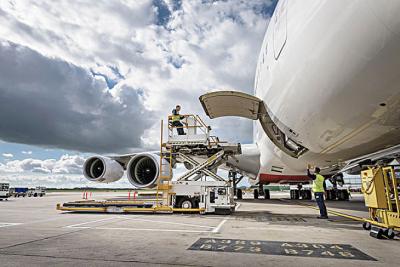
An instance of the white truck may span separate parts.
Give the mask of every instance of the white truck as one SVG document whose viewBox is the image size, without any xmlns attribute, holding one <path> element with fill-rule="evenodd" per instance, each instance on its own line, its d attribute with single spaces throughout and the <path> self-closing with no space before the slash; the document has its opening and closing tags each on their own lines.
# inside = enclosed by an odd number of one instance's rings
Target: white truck
<svg viewBox="0 0 400 267">
<path fill-rule="evenodd" d="M 184 209 L 199 208 L 204 209 L 204 213 L 229 214 L 235 209 L 235 203 L 233 199 L 233 189 L 226 182 L 216 181 L 176 181 L 172 183 L 172 190 L 174 196 L 172 206 L 176 208 Z"/>
<path fill-rule="evenodd" d="M 10 198 L 9 183 L 0 183 L 0 201 L 4 200 L 2 199 L 8 200 L 9 196 Z"/>
<path fill-rule="evenodd" d="M 28 196 L 38 197 L 42 197 L 45 196 L 46 192 L 46 187 L 36 187 L 36 188 L 29 191 Z"/>
</svg>

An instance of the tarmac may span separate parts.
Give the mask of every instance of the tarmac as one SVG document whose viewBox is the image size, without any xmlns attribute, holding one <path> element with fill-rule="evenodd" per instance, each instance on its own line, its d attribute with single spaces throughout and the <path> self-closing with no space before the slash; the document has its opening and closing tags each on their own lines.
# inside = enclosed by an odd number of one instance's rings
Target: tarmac
<svg viewBox="0 0 400 267">
<path fill-rule="evenodd" d="M 369 236 L 369 232 L 362 229 L 360 222 L 353 221 L 345 218 L 331 215 L 328 220 L 317 219 L 318 211 L 305 205 L 316 205 L 311 201 L 290 201 L 288 192 L 272 193 L 272 200 L 260 200 L 245 199 L 239 202 L 235 213 L 228 216 L 188 214 L 104 214 L 61 212 L 56 210 L 56 204 L 82 199 L 82 193 L 65 193 L 55 192 L 40 198 L 12 198 L 8 201 L 0 201 L 0 266 L 63 266 L 67 265 L 86 266 L 259 266 L 400 266 L 400 240 L 398 236 L 393 240 L 378 240 Z M 368 214 L 361 196 L 353 194 L 351 202 L 327 202 L 328 208 L 365 218 Z M 125 196 L 124 192 L 94 192 L 92 198 L 99 200 Z"/>
</svg>

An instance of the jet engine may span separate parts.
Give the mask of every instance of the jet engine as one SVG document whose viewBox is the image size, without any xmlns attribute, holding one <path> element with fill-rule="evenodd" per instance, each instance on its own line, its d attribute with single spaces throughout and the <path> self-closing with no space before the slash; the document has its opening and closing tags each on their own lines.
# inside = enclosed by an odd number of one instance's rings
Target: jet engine
<svg viewBox="0 0 400 267">
<path fill-rule="evenodd" d="M 127 169 L 127 175 L 129 182 L 137 188 L 147 188 L 156 186 L 156 183 L 159 176 L 160 170 L 160 158 L 158 155 L 147 153 L 141 153 L 131 158 L 128 164 Z M 169 162 L 163 159 L 162 166 L 163 164 L 162 173 L 163 176 L 169 176 Z"/>
<path fill-rule="evenodd" d="M 91 181 L 102 183 L 108 183 L 117 181 L 121 179 L 124 173 L 123 167 L 116 161 L 112 159 L 106 157 L 98 156 L 89 157 L 85 162 L 83 166 L 83 173 L 86 178 Z"/>
</svg>

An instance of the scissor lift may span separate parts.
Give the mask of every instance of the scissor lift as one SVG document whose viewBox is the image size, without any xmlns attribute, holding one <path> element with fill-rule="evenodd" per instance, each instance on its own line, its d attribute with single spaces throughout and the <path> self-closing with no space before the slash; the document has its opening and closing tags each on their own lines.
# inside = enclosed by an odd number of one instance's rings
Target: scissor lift
<svg viewBox="0 0 400 267">
<path fill-rule="evenodd" d="M 167 176 L 160 175 L 157 186 L 157 199 L 162 195 L 161 201 L 157 201 L 158 207 L 164 209 L 169 207 L 176 211 L 197 211 L 201 213 L 214 212 L 227 214 L 234 208 L 233 193 L 231 182 L 218 175 L 216 171 L 221 164 L 225 163 L 229 156 L 240 154 L 240 145 L 221 142 L 217 137 L 209 135 L 211 128 L 204 123 L 198 115 L 184 115 L 184 125 L 185 135 L 178 135 L 174 132 L 178 127 L 171 124 L 171 117 L 168 118 L 168 138 L 166 142 L 163 142 L 163 121 L 161 125 L 160 170 L 160 173 L 167 173 Z M 175 181 L 172 181 L 172 168 L 177 163 L 182 163 L 189 169 Z M 167 172 L 163 171 L 163 168 L 168 168 Z M 163 162 L 169 162 L 169 165 L 163 164 Z"/>
<path fill-rule="evenodd" d="M 228 214 L 234 209 L 233 189 L 230 181 L 216 174 L 219 166 L 227 161 L 229 157 L 241 153 L 240 144 L 232 144 L 220 141 L 218 137 L 210 135 L 211 128 L 204 123 L 198 115 L 183 115 L 183 120 L 185 135 L 177 135 L 176 127 L 171 122 L 172 117 L 168 117 L 167 139 L 164 143 L 164 124 L 161 120 L 160 149 L 160 167 L 154 200 L 116 201 L 83 201 L 67 203 L 62 205 L 58 204 L 56 209 L 68 211 L 118 212 L 122 213 L 139 212 L 162 212 L 166 213 L 183 212 L 215 213 Z M 172 182 L 172 170 L 177 163 L 183 163 L 188 170 L 176 180 Z"/>
</svg>

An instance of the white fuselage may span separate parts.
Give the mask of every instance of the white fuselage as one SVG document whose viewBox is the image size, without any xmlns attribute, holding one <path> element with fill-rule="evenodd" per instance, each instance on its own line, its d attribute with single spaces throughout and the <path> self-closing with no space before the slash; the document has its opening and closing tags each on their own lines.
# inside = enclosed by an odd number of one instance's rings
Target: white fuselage
<svg viewBox="0 0 400 267">
<path fill-rule="evenodd" d="M 284 0 L 279 2 L 265 35 L 260 54 L 255 79 L 255 95 L 262 100 L 268 108 L 268 112 L 278 127 L 288 136 L 309 150 L 298 158 L 291 157 L 274 145 L 264 132 L 259 122 L 255 122 L 254 138 L 260 151 L 260 173 L 293 176 L 304 175 L 308 164 L 331 167 L 335 164 L 380 150 L 400 143 L 400 1 L 347 0 L 303 1 L 288 1 Z M 279 172 L 273 171 L 278 167 Z"/>
</svg>

